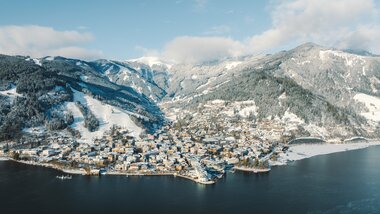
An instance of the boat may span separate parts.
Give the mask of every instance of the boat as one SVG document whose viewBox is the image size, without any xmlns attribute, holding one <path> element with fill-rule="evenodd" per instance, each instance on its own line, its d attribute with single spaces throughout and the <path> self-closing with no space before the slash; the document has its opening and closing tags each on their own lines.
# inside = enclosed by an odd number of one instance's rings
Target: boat
<svg viewBox="0 0 380 214">
<path fill-rule="evenodd" d="M 72 176 L 70 175 L 62 175 L 60 176 L 56 176 L 57 179 L 64 180 L 68 180 L 72 179 Z"/>
<path fill-rule="evenodd" d="M 220 174 L 216 175 L 217 178 L 220 179 L 222 178 L 224 174 Z"/>
<path fill-rule="evenodd" d="M 100 174 L 101 175 L 106 175 L 107 174 L 107 170 L 103 168 L 102 169 L 101 168 L 99 172 Z"/>
</svg>

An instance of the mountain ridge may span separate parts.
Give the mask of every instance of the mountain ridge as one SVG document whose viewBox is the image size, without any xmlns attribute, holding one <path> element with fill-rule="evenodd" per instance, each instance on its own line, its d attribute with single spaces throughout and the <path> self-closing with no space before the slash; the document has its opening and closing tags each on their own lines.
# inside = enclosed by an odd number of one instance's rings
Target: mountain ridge
<svg viewBox="0 0 380 214">
<path fill-rule="evenodd" d="M 327 138 L 347 138 L 355 136 L 378 137 L 380 133 L 379 121 L 375 115 L 380 109 L 377 102 L 380 95 L 380 58 L 375 55 L 360 55 L 345 51 L 323 47 L 313 43 L 305 43 L 293 49 L 269 55 L 246 56 L 197 65 L 185 64 L 166 64 L 157 58 L 143 58 L 122 61 L 106 60 L 85 61 L 60 57 L 45 57 L 37 59 L 19 56 L 9 57 L 9 61 L 19 61 L 10 65 L 21 67 L 19 72 L 30 69 L 45 70 L 49 72 L 38 71 L 36 75 L 44 79 L 51 77 L 62 83 L 65 92 L 70 88 L 98 99 L 108 105 L 127 110 L 148 119 L 137 121 L 142 128 L 153 132 L 163 124 L 166 119 L 175 123 L 183 116 L 190 115 L 193 119 L 197 117 L 197 111 L 215 100 L 224 100 L 226 112 L 242 108 L 241 102 L 251 100 L 252 104 L 244 104 L 245 108 L 251 110 L 245 113 L 234 113 L 231 117 L 244 115 L 245 121 L 249 115 L 254 115 L 255 120 L 267 120 L 285 125 L 289 119 L 298 121 L 297 127 L 303 131 L 298 132 L 293 130 L 293 137 L 310 135 Z M 3 72 L 2 81 L 3 89 L 10 90 L 5 85 L 14 84 L 17 92 L 23 91 L 19 85 L 19 74 L 12 72 L 17 78 L 11 78 L 8 74 Z M 1 101 L 5 114 L 0 118 L 5 119 L 9 113 L 9 102 Z M 49 87 L 43 93 L 49 93 L 55 88 Z M 3 101 L 7 97 L 4 93 L 0 97 Z M 51 113 L 40 112 L 47 117 Z M 73 100 L 68 92 L 68 101 Z M 7 66 L 3 64 L 0 69 Z"/>
</svg>

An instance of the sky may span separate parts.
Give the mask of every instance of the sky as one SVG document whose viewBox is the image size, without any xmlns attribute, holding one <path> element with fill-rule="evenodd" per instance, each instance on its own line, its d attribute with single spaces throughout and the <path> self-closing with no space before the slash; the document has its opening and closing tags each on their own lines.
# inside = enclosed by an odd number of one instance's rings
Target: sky
<svg viewBox="0 0 380 214">
<path fill-rule="evenodd" d="M 12 55 L 28 55 L 34 57 L 53 56 L 57 55 L 88 60 L 102 58 L 123 60 L 147 56 L 155 56 L 167 61 L 182 63 L 193 63 L 231 57 L 237 57 L 252 54 L 270 53 L 281 50 L 289 49 L 306 42 L 312 42 L 328 47 L 357 49 L 380 53 L 380 0 L 233 0 L 86 0 L 28 0 L 0 0 L 0 53 Z"/>
</svg>

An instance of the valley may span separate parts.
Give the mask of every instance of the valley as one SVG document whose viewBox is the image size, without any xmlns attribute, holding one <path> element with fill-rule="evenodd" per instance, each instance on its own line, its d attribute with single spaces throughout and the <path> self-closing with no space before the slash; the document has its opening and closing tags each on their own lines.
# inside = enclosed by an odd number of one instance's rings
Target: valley
<svg viewBox="0 0 380 214">
<path fill-rule="evenodd" d="M 1 56 L 0 61 L 0 118 L 1 156 L 28 163 L 50 166 L 68 172 L 79 172 L 85 174 L 160 175 L 182 176 L 200 183 L 210 184 L 221 178 L 227 170 L 239 170 L 257 172 L 268 172 L 272 166 L 285 164 L 289 161 L 299 159 L 302 152 L 307 156 L 316 154 L 297 149 L 309 146 L 324 145 L 330 146 L 346 145 L 346 149 L 362 148 L 371 145 L 376 145 L 380 135 L 379 113 L 380 67 L 380 57 L 372 55 L 364 56 L 307 43 L 294 49 L 270 55 L 249 56 L 197 64 L 171 64 L 152 57 L 127 60 L 122 62 L 109 60 L 84 61 L 59 57 L 47 57 L 39 59 L 17 56 Z"/>
</svg>

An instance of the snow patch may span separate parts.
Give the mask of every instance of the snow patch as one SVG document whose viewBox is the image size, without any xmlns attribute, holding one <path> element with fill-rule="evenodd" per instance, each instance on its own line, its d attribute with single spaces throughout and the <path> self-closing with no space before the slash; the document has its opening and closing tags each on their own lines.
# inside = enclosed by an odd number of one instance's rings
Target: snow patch
<svg viewBox="0 0 380 214">
<path fill-rule="evenodd" d="M 349 67 L 354 67 L 355 64 L 364 64 L 365 62 L 365 60 L 363 56 L 353 55 L 355 54 L 346 53 L 341 51 L 327 50 L 321 50 L 319 54 L 321 60 L 324 61 L 330 57 L 330 56 L 337 57 L 344 59 L 345 65 Z"/>
<path fill-rule="evenodd" d="M 211 103 L 214 104 L 223 104 L 226 102 L 224 100 L 216 99 L 217 100 L 212 100 Z"/>
<path fill-rule="evenodd" d="M 231 117 L 235 115 L 235 114 L 233 109 L 232 108 L 225 111 L 221 112 L 224 113 L 226 116 Z"/>
<path fill-rule="evenodd" d="M 34 58 L 26 58 L 25 61 L 31 61 L 31 60 L 37 65 L 42 66 L 40 59 Z"/>
<path fill-rule="evenodd" d="M 314 124 L 309 124 L 305 126 L 305 129 L 313 136 L 318 136 L 322 138 L 324 138 L 329 135 L 329 133 L 325 127 L 320 127 Z"/>
<path fill-rule="evenodd" d="M 375 77 L 371 77 L 370 79 L 372 92 L 375 93 L 379 92 L 378 91 L 376 87 L 376 85 L 379 85 L 380 84 L 380 80 Z"/>
<path fill-rule="evenodd" d="M 284 114 L 282 118 L 283 122 L 287 124 L 290 123 L 300 124 L 304 123 L 304 120 L 300 118 L 295 114 L 291 112 L 290 113 L 287 109 Z"/>
<path fill-rule="evenodd" d="M 302 65 L 309 64 L 312 62 L 309 60 L 308 60 L 301 62 L 297 62 L 297 65 Z"/>
<path fill-rule="evenodd" d="M 281 100 L 282 100 L 287 98 L 286 92 L 284 92 L 277 98 Z"/>
<path fill-rule="evenodd" d="M 32 59 L 36 65 L 42 66 L 42 65 L 39 59 L 34 59 L 36 58 Z"/>
<path fill-rule="evenodd" d="M 236 67 L 243 62 L 239 61 L 232 61 L 234 62 L 230 62 L 225 65 L 225 68 L 228 70 L 230 70 Z"/>
<path fill-rule="evenodd" d="M 88 76 L 84 75 L 82 75 L 81 74 L 80 79 L 85 82 L 88 80 Z"/>
<path fill-rule="evenodd" d="M 258 115 L 257 110 L 257 109 L 256 105 L 252 105 L 252 106 L 245 107 L 240 110 L 239 113 L 242 117 L 246 117 L 250 116 L 251 112 L 252 113 L 256 116 Z"/>
<path fill-rule="evenodd" d="M 218 78 L 216 77 L 212 77 L 208 79 L 206 83 L 201 85 L 196 88 L 196 90 L 200 90 L 198 89 L 203 88 L 205 87 Z"/>
<path fill-rule="evenodd" d="M 378 122 L 380 121 L 380 98 L 361 93 L 359 93 L 354 96 L 354 99 L 359 102 L 364 104 L 368 110 L 367 112 L 362 112 L 361 115 L 370 120 Z"/>
<path fill-rule="evenodd" d="M 16 92 L 16 86 L 12 85 L 11 89 L 3 91 L 0 91 L 0 94 L 9 98 L 12 103 L 16 97 L 19 97 L 23 95 Z"/>
<path fill-rule="evenodd" d="M 26 133 L 33 134 L 43 134 L 46 130 L 47 129 L 43 126 L 37 126 L 39 127 L 24 128 L 22 131 Z"/>
</svg>

